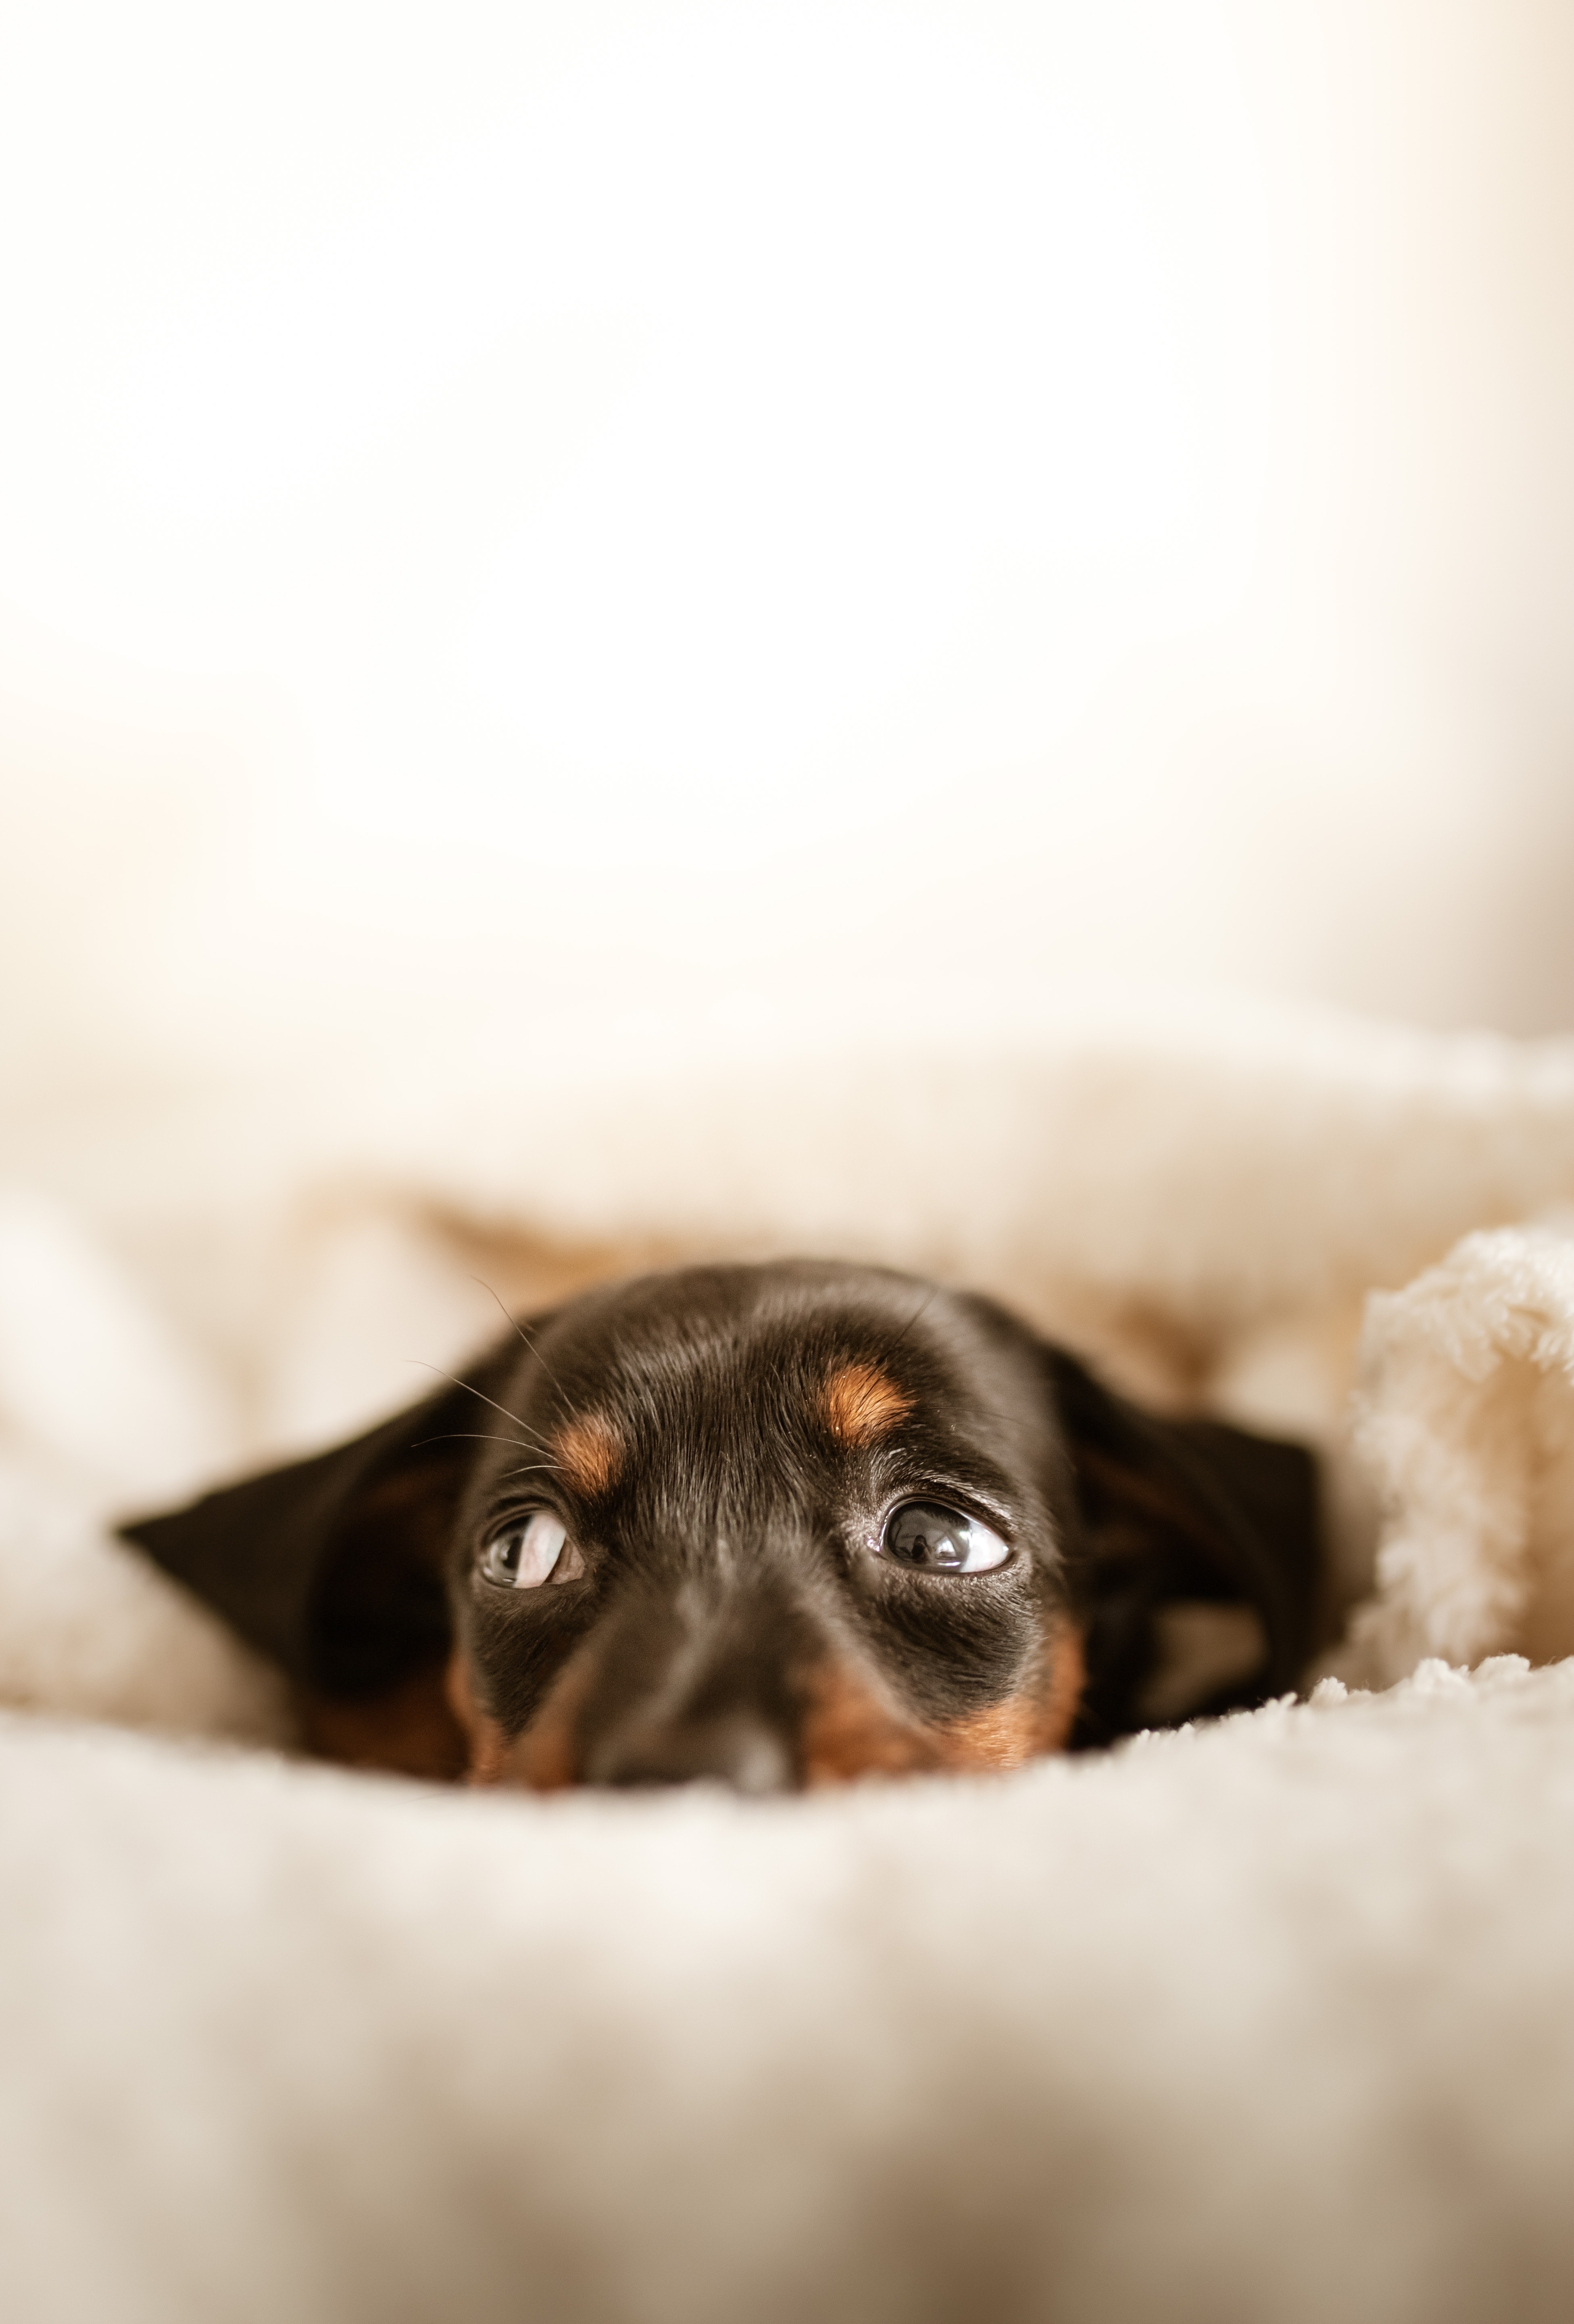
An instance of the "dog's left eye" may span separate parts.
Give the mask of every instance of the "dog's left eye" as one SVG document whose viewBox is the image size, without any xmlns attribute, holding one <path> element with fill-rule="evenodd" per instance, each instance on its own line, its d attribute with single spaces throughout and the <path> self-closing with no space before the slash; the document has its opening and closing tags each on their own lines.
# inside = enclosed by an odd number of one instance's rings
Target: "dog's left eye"
<svg viewBox="0 0 1574 2324">
<path fill-rule="evenodd" d="M 900 1564 L 923 1572 L 972 1572 L 990 1570 L 1006 1563 L 1010 1554 L 1007 1542 L 979 1520 L 938 1505 L 913 1501 L 897 1509 L 887 1522 L 882 1545 L 883 1553 Z"/>
<path fill-rule="evenodd" d="M 559 1582 L 580 1578 L 585 1569 L 577 1549 L 567 1540 L 566 1526 L 549 1512 L 538 1510 L 494 1535 L 483 1548 L 479 1563 L 483 1577 L 498 1585 L 518 1589 L 535 1588 L 550 1580 Z"/>
</svg>

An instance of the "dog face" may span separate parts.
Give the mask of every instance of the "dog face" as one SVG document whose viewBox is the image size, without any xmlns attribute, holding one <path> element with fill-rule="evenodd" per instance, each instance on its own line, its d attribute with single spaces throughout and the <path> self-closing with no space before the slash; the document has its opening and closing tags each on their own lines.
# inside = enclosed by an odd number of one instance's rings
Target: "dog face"
<svg viewBox="0 0 1574 2324">
<path fill-rule="evenodd" d="M 538 1784 L 662 1781 L 710 1774 L 759 1790 L 871 1771 L 1013 1764 L 1067 1737 L 1082 1688 L 1071 1578 L 1082 1549 L 1067 1461 L 1032 1342 L 988 1310 L 896 1277 L 802 1267 L 694 1271 L 589 1296 L 542 1327 L 511 1361 L 506 1398 L 515 1440 L 485 1446 L 460 1513 L 448 1571 L 467 1716 L 483 1769 Z"/>
<path fill-rule="evenodd" d="M 682 1270 L 593 1291 L 520 1328 L 459 1382 L 356 1443 L 127 1531 L 293 1672 L 314 1739 L 332 1756 L 538 1788 L 715 1779 L 761 1793 L 865 1775 L 1013 1766 L 1036 1753 L 1120 1730 L 1118 1696 L 1152 1660 L 1155 1610 L 1174 1598 L 1241 1600 L 1263 1623 L 1262 1652 L 1245 1694 L 1293 1681 L 1311 1606 L 1311 1471 L 1304 1455 L 1219 1429 L 1155 1423 L 1121 1404 L 994 1305 L 882 1270 L 805 1262 Z"/>
</svg>

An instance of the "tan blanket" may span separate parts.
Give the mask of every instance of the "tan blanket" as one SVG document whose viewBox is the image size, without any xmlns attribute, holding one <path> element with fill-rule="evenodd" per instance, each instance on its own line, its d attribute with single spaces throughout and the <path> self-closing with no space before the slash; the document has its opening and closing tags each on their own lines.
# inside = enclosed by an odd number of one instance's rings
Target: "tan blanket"
<svg viewBox="0 0 1574 2324">
<path fill-rule="evenodd" d="M 1574 2297 L 1574 1049 L 1400 1035 L 1261 1013 L 1027 1023 L 981 1054 L 964 1028 L 897 1054 L 784 1025 L 522 1052 L 506 1074 L 259 1092 L 31 1125 L 0 1207 L 0 2307 L 34 2318 L 1561 2318 Z M 862 1789 L 764 1809 L 718 1800 L 482 1800 L 330 1775 L 253 1748 L 289 1742 L 270 1676 L 106 1533 L 106 1520 L 410 1400 L 510 1303 L 647 1261 L 716 1250 L 837 1250 L 992 1289 L 1155 1399 L 1309 1434 L 1329 1454 L 1339 1585 L 1354 1619 L 1317 1698 L 1017 1779 Z"/>
</svg>

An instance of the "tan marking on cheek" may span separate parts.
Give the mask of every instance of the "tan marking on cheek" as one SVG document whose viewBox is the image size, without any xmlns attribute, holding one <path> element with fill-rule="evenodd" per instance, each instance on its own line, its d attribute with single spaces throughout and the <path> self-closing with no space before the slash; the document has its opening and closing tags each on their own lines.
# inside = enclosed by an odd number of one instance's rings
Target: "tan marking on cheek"
<svg viewBox="0 0 1574 2324">
<path fill-rule="evenodd" d="M 511 1741 L 501 1724 L 476 1704 L 467 1669 L 458 1652 L 449 1665 L 447 1685 L 448 1698 L 469 1739 L 469 1759 L 464 1781 L 476 1786 L 514 1785 L 545 1792 L 566 1788 L 577 1783 L 574 1729 L 575 1716 L 588 1682 L 589 1670 L 572 1664 L 549 1692 L 545 1705 L 528 1727 Z"/>
<path fill-rule="evenodd" d="M 566 1422 L 555 1432 L 551 1443 L 559 1467 L 569 1486 L 589 1496 L 605 1492 L 617 1479 L 623 1462 L 623 1445 L 608 1423 L 598 1415 L 589 1414 Z"/>
<path fill-rule="evenodd" d="M 821 1390 L 817 1400 L 819 1414 L 837 1442 L 854 1447 L 867 1446 L 888 1432 L 913 1406 L 913 1398 L 874 1365 L 861 1362 L 845 1364 L 832 1374 Z"/>
<path fill-rule="evenodd" d="M 456 1782 L 465 1773 L 469 1739 L 454 1713 L 440 1668 L 433 1667 L 370 1698 L 340 1701 L 302 1690 L 297 1695 L 303 1740 L 311 1754 L 347 1766 L 394 1773 L 428 1781 Z"/>
<path fill-rule="evenodd" d="M 510 1742 L 493 1722 L 486 1722 L 495 1741 L 484 1772 L 473 1768 L 471 1780 L 548 1792 L 575 1786 L 583 1781 L 579 1762 L 578 1717 L 596 1672 L 594 1655 L 583 1651 L 571 1659 L 550 1687 L 543 1704 L 524 1729 Z"/>
<path fill-rule="evenodd" d="M 950 1725 L 943 1731 L 943 1765 L 951 1770 L 1003 1770 L 1018 1766 L 1036 1753 L 1038 1723 L 1037 1706 L 1032 1698 L 1017 1694 Z"/>
<path fill-rule="evenodd" d="M 1018 1692 L 975 1714 L 931 1729 L 904 1720 L 847 1664 L 831 1664 L 816 1674 L 801 1738 L 805 1782 L 812 1786 L 854 1780 L 861 1776 L 1008 1769 L 1063 1747 L 1074 1720 L 1084 1680 L 1082 1641 L 1068 1623 L 1049 1639 L 1040 1668 Z"/>
<path fill-rule="evenodd" d="M 921 1729 L 897 1717 L 849 1665 L 832 1662 L 815 1674 L 800 1740 L 805 1783 L 812 1786 L 854 1780 L 867 1775 L 897 1775 L 922 1772 L 939 1764 L 934 1740 Z"/>
<path fill-rule="evenodd" d="M 1086 1663 L 1082 1633 L 1067 1619 L 1051 1639 L 1046 1662 L 1048 1683 L 1043 1700 L 1043 1721 L 1036 1748 L 1040 1754 L 1063 1749 L 1074 1725 L 1086 1683 Z"/>
<path fill-rule="evenodd" d="M 471 1784 L 488 1784 L 499 1781 L 506 1744 L 501 1726 L 477 1705 L 462 1649 L 454 1650 L 446 1673 L 445 1687 L 448 1703 L 465 1735 L 468 1748 L 464 1780 Z"/>
<path fill-rule="evenodd" d="M 1068 1622 L 1056 1630 L 1047 1643 L 1039 1672 L 1011 1697 L 942 1729 L 943 1765 L 953 1769 L 1004 1769 L 1019 1766 L 1031 1757 L 1062 1750 L 1072 1729 L 1086 1678 L 1081 1636 Z"/>
</svg>

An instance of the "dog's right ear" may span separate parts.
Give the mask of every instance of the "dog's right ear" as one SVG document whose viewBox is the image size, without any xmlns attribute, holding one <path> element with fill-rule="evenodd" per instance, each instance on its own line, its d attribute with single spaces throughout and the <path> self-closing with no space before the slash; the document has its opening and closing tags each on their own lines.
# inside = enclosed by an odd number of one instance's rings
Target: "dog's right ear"
<svg viewBox="0 0 1574 2324">
<path fill-rule="evenodd" d="M 1320 1521 L 1316 1464 L 1306 1449 L 1211 1421 L 1174 1419 L 1148 1414 L 1111 1391 L 1063 1349 L 1044 1351 L 1074 1476 L 1084 1547 L 1078 1577 L 1088 1674 L 1074 1744 L 1102 1744 L 1146 1726 L 1255 1704 L 1294 1686 L 1312 1650 Z M 1198 1683 L 1187 1684 L 1188 1659 Z"/>
<path fill-rule="evenodd" d="M 476 1434 L 501 1432 L 508 1424 L 491 1406 L 506 1400 L 506 1380 L 520 1356 L 520 1341 L 510 1337 L 449 1385 L 351 1442 L 217 1490 L 179 1511 L 132 1520 L 119 1529 L 314 1699 L 354 1702 L 386 1693 L 446 1662 L 452 1637 L 443 1566 Z"/>
</svg>

